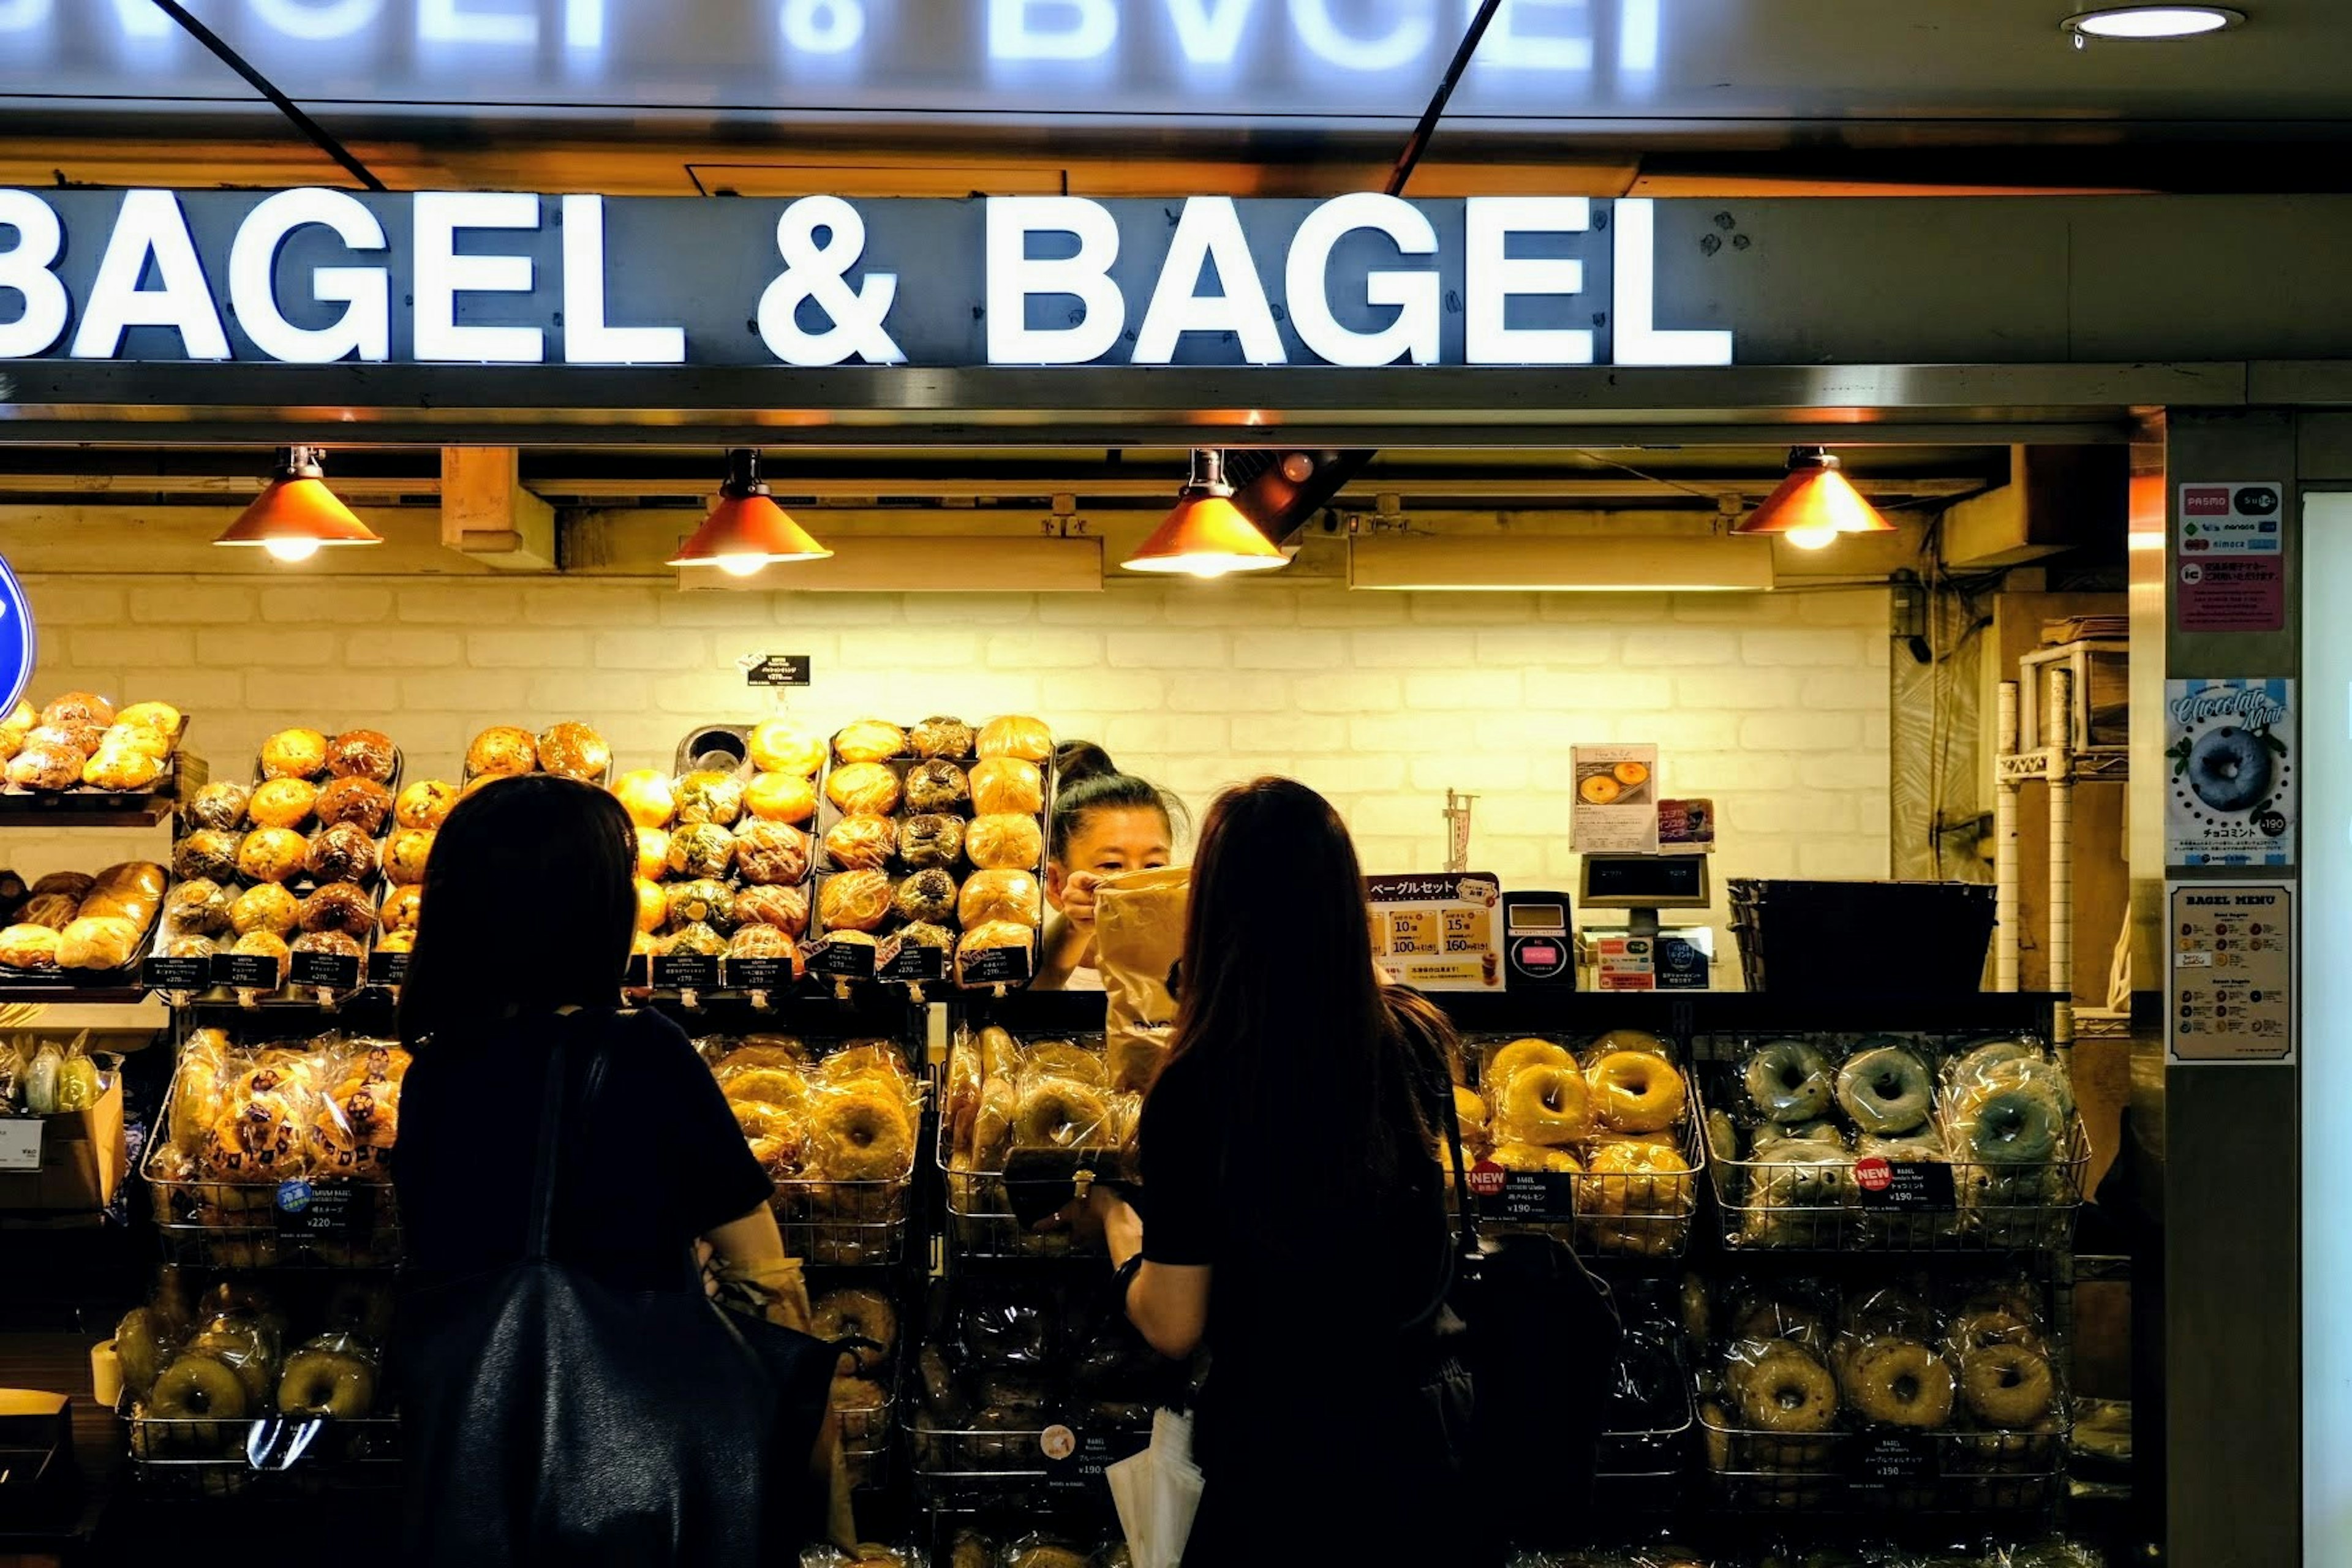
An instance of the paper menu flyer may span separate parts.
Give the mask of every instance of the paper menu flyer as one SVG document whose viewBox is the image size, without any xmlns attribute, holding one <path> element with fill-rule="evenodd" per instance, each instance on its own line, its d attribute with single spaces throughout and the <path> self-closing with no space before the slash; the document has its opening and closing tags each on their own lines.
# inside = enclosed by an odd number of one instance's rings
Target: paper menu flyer
<svg viewBox="0 0 2352 1568">
<path fill-rule="evenodd" d="M 1572 746 L 1571 757 L 1574 789 L 1571 816 L 1571 849 L 1580 854 L 1656 854 L 1660 847 L 1656 745 L 1651 744 Z"/>
<path fill-rule="evenodd" d="M 2294 864 L 2297 799 L 2294 682 L 2284 678 L 2168 679 L 2166 683 L 2167 862 L 2176 866 L 2281 867 Z"/>
<path fill-rule="evenodd" d="M 1367 876 L 1375 961 L 1398 982 L 1419 989 L 1453 992 L 1496 990 L 1502 986 L 1500 882 L 1492 873 L 1441 873 Z"/>
</svg>

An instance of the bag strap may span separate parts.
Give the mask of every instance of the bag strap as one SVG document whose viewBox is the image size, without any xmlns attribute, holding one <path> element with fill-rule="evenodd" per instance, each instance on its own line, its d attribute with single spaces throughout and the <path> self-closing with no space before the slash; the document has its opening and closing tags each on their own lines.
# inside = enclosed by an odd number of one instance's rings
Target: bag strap
<svg viewBox="0 0 2352 1568">
<path fill-rule="evenodd" d="M 551 1041 L 542 1094 L 539 1142 L 534 1166 L 527 1233 L 530 1238 L 529 1261 L 546 1263 L 551 1252 L 556 1190 L 562 1150 L 570 1062 L 561 1037 Z M 606 1041 L 600 1036 L 589 1064 L 578 1108 L 583 1116 L 593 1102 L 603 1081 L 607 1058 Z M 559 1019 L 576 1016 L 558 1014 Z"/>
<path fill-rule="evenodd" d="M 1477 1201 L 1468 1183 L 1457 1106 L 1449 1078 L 1444 1098 L 1444 1125 L 1454 1176 L 1458 1216 L 1457 1244 L 1460 1254 L 1465 1259 L 1476 1257 L 1479 1250 Z"/>
</svg>

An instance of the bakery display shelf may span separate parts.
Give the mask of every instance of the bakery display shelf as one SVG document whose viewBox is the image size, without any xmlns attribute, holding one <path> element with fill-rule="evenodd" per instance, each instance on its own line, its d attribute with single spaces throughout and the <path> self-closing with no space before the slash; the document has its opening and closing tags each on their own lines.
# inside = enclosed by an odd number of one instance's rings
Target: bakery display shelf
<svg viewBox="0 0 2352 1568">
<path fill-rule="evenodd" d="M 158 778 L 144 790 L 117 791 L 84 784 L 62 791 L 38 791 L 0 782 L 0 827 L 58 829 L 135 829 L 157 826 L 172 817 L 181 801 L 209 781 L 208 766 L 201 756 L 185 749 L 184 742 L 191 721 L 184 714 L 173 737 L 173 751 Z"/>
<path fill-rule="evenodd" d="M 1948 996 L 1848 994 L 1816 996 L 1733 991 L 1617 993 L 1563 991 L 1555 993 L 1511 994 L 1433 993 L 1431 997 L 1462 1033 L 1599 1035 L 1615 1027 L 1638 1029 L 1692 1045 L 1695 1059 L 1705 1060 L 1709 1037 L 1729 1040 L 1759 1034 L 1861 1034 L 1916 1031 L 1925 1026 L 1943 1035 L 1993 1035 L 2018 1031 L 2049 1037 L 2056 994 L 1977 992 Z"/>
<path fill-rule="evenodd" d="M 1110 1458 L 1124 1458 L 1149 1446 L 1150 1422 L 1109 1424 L 1087 1432 L 1051 1411 L 1038 1409 L 1017 1420 L 983 1427 L 943 1428 L 927 1425 L 928 1415 L 915 1415 L 908 1422 L 908 1446 L 917 1500 L 932 1514 L 969 1514 L 987 1510 L 1015 1510 L 1034 1515 L 1111 1510 L 1108 1487 L 1097 1476 L 1073 1470 L 1081 1450 L 1099 1440 Z"/>
<path fill-rule="evenodd" d="M 123 1423 L 131 1477 L 143 1493 L 154 1499 L 224 1500 L 253 1493 L 267 1495 L 395 1491 L 400 1484 L 399 1419 L 394 1414 L 348 1419 L 301 1420 L 270 1417 L 228 1421 L 135 1415 L 127 1405 L 117 1413 Z"/>
<path fill-rule="evenodd" d="M 314 987 L 288 987 L 270 993 L 218 986 L 175 1002 L 175 1011 L 193 1026 L 221 1027 L 234 1031 L 255 1028 L 267 1032 L 314 1032 L 331 1021 L 354 1032 L 386 1034 L 395 1031 L 397 994 L 389 988 L 364 986 L 356 991 L 331 993 L 324 996 Z"/>
<path fill-rule="evenodd" d="M 0 1006 L 15 1004 L 53 1004 L 91 1005 L 134 1005 L 147 1001 L 150 992 L 140 983 L 135 964 L 128 970 L 88 971 L 40 971 L 0 970 Z"/>
<path fill-rule="evenodd" d="M 2071 1422 L 2063 1414 L 2037 1431 L 1832 1432 L 1801 1436 L 1726 1425 L 1713 1406 L 1702 1406 L 1699 1419 L 1706 1452 L 1706 1478 L 1710 1502 L 1724 1512 L 1778 1516 L 1895 1513 L 1907 1516 L 2033 1512 L 2049 1509 L 2063 1494 Z"/>
<path fill-rule="evenodd" d="M 854 1182 L 779 1180 L 772 1203 L 788 1255 L 813 1266 L 833 1268 L 876 1268 L 900 1265 L 907 1256 L 913 1178 L 909 1175 L 891 1180 Z"/>
<path fill-rule="evenodd" d="M 2072 1242 L 2092 1156 L 2089 1134 L 2077 1118 L 2070 1125 L 2065 1158 L 2043 1163 L 1949 1163 L 1954 1195 L 1951 1205 L 1913 1209 L 1864 1205 L 1851 1166 L 1783 1163 L 1750 1159 L 1710 1158 L 1709 1170 L 1724 1247 L 1738 1254 L 1867 1252 L 1902 1254 L 2065 1253 Z M 1837 1173 L 1834 1184 L 1824 1182 L 1824 1172 Z"/>
</svg>

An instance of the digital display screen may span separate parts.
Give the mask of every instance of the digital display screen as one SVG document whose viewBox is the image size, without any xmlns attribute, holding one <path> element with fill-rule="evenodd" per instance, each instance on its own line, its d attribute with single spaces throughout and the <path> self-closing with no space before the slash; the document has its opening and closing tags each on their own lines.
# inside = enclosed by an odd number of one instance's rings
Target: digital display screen
<svg viewBox="0 0 2352 1568">
<path fill-rule="evenodd" d="M 1552 903 L 1512 904 L 1509 913 L 1509 931 L 1513 933 L 1560 933 L 1565 931 L 1567 914 L 1565 906 Z"/>
<path fill-rule="evenodd" d="M 1585 900 L 1589 905 L 1607 900 L 1620 906 L 1647 900 L 1698 900 L 1705 896 L 1705 868 L 1702 858 L 1691 856 L 1609 858 L 1595 856 L 1584 860 Z"/>
</svg>

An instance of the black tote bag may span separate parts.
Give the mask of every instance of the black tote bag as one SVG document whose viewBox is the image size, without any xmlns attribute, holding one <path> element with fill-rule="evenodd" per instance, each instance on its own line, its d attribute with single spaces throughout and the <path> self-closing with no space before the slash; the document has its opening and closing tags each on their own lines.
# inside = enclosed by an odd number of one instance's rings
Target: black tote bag
<svg viewBox="0 0 2352 1568">
<path fill-rule="evenodd" d="M 550 1257 L 562 1131 L 573 1077 L 585 1077 L 572 1114 L 593 1106 L 605 1068 L 602 1043 L 578 1075 L 560 1043 L 551 1051 L 524 1258 L 501 1273 L 420 1291 L 402 1307 L 403 1428 L 410 1499 L 403 1562 L 474 1567 L 689 1563 L 721 1568 L 785 1560 L 819 1531 L 823 1497 L 808 1479 L 809 1459 L 826 1414 L 836 1352 L 815 1338 L 724 1311 L 698 1290 L 617 1291 Z"/>
</svg>

